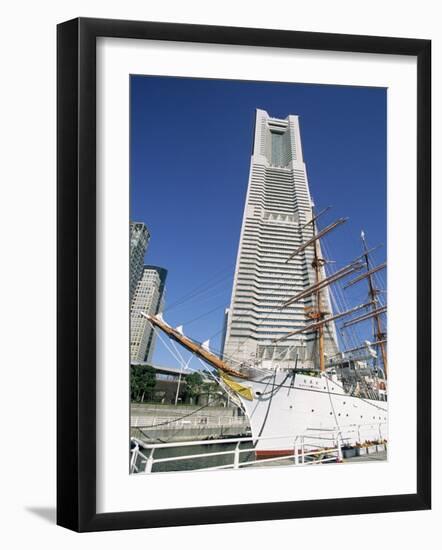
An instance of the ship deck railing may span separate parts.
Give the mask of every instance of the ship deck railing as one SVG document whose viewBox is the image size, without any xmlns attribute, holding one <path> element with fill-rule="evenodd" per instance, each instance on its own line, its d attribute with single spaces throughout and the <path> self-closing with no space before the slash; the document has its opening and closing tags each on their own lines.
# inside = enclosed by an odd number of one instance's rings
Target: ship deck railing
<svg viewBox="0 0 442 550">
<path fill-rule="evenodd" d="M 132 444 L 130 466 L 130 473 L 152 473 L 154 466 L 169 463 L 218 457 L 232 456 L 232 461 L 225 464 L 200 468 L 175 468 L 167 471 L 180 471 L 187 469 L 194 471 L 205 471 L 227 469 L 238 469 L 254 465 L 275 464 L 284 462 L 296 466 L 301 466 L 331 462 L 342 462 L 343 456 L 342 449 L 362 431 L 367 425 L 355 425 L 337 429 L 309 429 L 297 436 L 289 435 L 258 437 L 241 437 L 220 439 L 164 443 L 145 443 L 135 438 L 131 438 Z M 268 440 L 287 440 L 287 447 L 293 450 L 281 456 L 240 461 L 243 453 L 254 453 L 257 442 Z M 198 446 L 203 446 L 209 448 L 214 445 L 225 445 L 230 443 L 233 448 L 226 450 L 219 450 L 186 454 L 179 456 L 155 457 L 155 452 L 164 449 L 183 449 Z M 378 423 L 379 440 L 384 438 L 385 423 Z M 252 444 L 252 447 L 242 447 L 246 443 Z"/>
</svg>

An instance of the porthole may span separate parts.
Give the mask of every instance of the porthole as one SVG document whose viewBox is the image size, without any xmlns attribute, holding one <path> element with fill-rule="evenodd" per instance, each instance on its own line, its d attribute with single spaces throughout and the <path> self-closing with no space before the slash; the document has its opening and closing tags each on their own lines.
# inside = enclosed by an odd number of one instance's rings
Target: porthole
<svg viewBox="0 0 442 550">
<path fill-rule="evenodd" d="M 256 391 L 256 395 L 258 396 L 262 395 L 262 392 L 258 391 Z"/>
</svg>

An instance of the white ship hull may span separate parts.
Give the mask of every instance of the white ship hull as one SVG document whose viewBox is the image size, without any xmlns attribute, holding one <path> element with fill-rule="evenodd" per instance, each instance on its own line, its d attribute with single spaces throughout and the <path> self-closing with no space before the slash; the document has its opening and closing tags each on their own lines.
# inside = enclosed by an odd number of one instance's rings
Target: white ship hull
<svg viewBox="0 0 442 550">
<path fill-rule="evenodd" d="M 294 454 L 295 438 L 307 434 L 340 432 L 341 442 L 352 445 L 382 439 L 388 439 L 387 426 L 388 415 L 386 401 L 367 399 L 353 396 L 346 393 L 341 385 L 327 375 L 315 376 L 299 373 L 295 375 L 289 370 L 282 369 L 274 372 L 264 373 L 246 381 L 237 379 L 243 386 L 250 388 L 253 393 L 253 401 L 240 397 L 249 418 L 253 438 L 259 438 L 255 450 L 258 458 Z M 310 439 L 310 444 L 319 448 L 330 447 L 330 441 L 318 438 L 315 443 Z"/>
</svg>

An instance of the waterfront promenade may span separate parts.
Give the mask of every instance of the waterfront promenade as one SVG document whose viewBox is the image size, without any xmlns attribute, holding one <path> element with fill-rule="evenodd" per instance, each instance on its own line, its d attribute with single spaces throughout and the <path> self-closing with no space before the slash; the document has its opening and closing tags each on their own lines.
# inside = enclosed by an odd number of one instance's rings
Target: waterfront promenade
<svg viewBox="0 0 442 550">
<path fill-rule="evenodd" d="M 221 407 L 209 406 L 203 407 L 196 405 L 179 405 L 145 404 L 131 403 L 131 435 L 143 441 L 159 440 L 164 442 L 169 441 L 178 441 L 201 440 L 208 438 L 234 437 L 249 434 L 250 426 L 247 417 L 243 415 L 237 407 Z"/>
</svg>

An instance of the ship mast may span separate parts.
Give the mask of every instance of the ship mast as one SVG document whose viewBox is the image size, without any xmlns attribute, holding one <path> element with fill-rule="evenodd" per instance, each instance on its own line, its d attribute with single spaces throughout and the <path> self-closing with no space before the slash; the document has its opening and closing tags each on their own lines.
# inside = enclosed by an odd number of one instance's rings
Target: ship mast
<svg viewBox="0 0 442 550">
<path fill-rule="evenodd" d="M 306 309 L 306 314 L 313 322 L 274 340 L 275 343 L 308 331 L 315 331 L 318 350 L 319 368 L 321 372 L 325 372 L 325 327 L 327 323 L 355 313 L 361 309 L 370 308 L 371 310 L 344 323 L 343 328 L 370 319 L 374 319 L 374 338 L 373 345 L 379 346 L 382 355 L 385 377 L 387 377 L 387 360 L 385 346 L 385 334 L 382 329 L 381 316 L 388 308 L 379 302 L 378 295 L 380 291 L 375 287 L 373 275 L 386 267 L 386 263 L 371 267 L 368 254 L 379 247 L 368 249 L 364 234 L 361 234 L 363 245 L 363 253 L 347 265 L 329 276 L 324 275 L 324 266 L 328 261 L 322 257 L 319 241 L 323 236 L 346 221 L 348 218 L 341 218 L 332 223 L 324 229 L 318 231 L 316 221 L 328 208 L 315 215 L 312 207 L 312 217 L 302 228 L 312 225 L 312 236 L 299 246 L 287 259 L 286 263 L 313 244 L 313 259 L 311 263 L 314 273 L 314 281 L 312 285 L 286 300 L 279 308 L 283 309 L 311 295 L 314 299 L 314 305 Z M 323 295 L 323 290 L 330 285 L 347 276 L 364 268 L 364 272 L 349 281 L 343 288 L 347 288 L 367 279 L 369 287 L 369 301 L 346 311 L 329 316 L 330 312 L 323 309 L 325 301 Z"/>
<path fill-rule="evenodd" d="M 386 267 L 385 263 L 372 268 L 369 259 L 369 255 L 375 248 L 369 250 L 366 243 L 364 233 L 361 234 L 363 245 L 363 253 L 347 265 L 328 276 L 324 275 L 324 267 L 327 262 L 322 256 L 319 239 L 332 230 L 348 220 L 345 218 L 340 218 L 325 228 L 318 232 L 316 221 L 329 207 L 315 216 L 312 207 L 312 217 L 302 228 L 312 225 L 312 236 L 298 247 L 286 260 L 285 264 L 313 244 L 313 257 L 311 264 L 314 271 L 314 281 L 312 285 L 286 300 L 279 308 L 283 309 L 309 296 L 314 297 L 314 305 L 305 308 L 306 314 L 313 322 L 273 340 L 276 343 L 302 333 L 311 331 L 316 333 L 318 348 L 319 368 L 320 372 L 325 372 L 325 325 L 366 308 L 372 310 L 343 324 L 343 328 L 373 318 L 375 326 L 373 345 L 379 346 L 382 355 L 385 377 L 387 377 L 387 360 L 385 348 L 385 334 L 382 329 L 380 314 L 385 313 L 387 308 L 378 299 L 379 290 L 374 285 L 373 274 Z M 365 265 L 366 271 L 348 282 L 344 289 L 367 278 L 369 289 L 369 301 L 334 315 L 324 309 L 323 290 L 330 285 L 347 276 L 364 268 Z M 247 378 L 246 374 L 234 368 L 209 350 L 205 344 L 200 344 L 185 336 L 180 329 L 174 329 L 163 320 L 161 315 L 153 316 L 140 311 L 142 316 L 146 317 L 154 327 L 160 329 L 191 352 L 222 372 L 241 378 Z M 351 351 L 363 348 L 355 348 Z"/>
<path fill-rule="evenodd" d="M 322 309 L 322 290 L 320 285 L 322 278 L 322 271 L 325 261 L 320 255 L 319 246 L 319 239 L 315 239 L 314 244 L 314 258 L 312 263 L 315 273 L 315 284 L 319 286 L 315 294 L 316 302 L 316 310 L 310 311 L 310 317 L 318 321 L 323 320 L 325 313 Z M 318 341 L 319 365 L 321 373 L 325 371 L 324 340 L 324 324 L 320 324 L 317 329 Z M 316 220 L 313 223 L 313 233 L 316 234 Z"/>
<path fill-rule="evenodd" d="M 382 328 L 380 316 L 382 312 L 382 308 L 378 308 L 379 304 L 378 296 L 379 290 L 375 287 L 373 279 L 374 270 L 370 268 L 369 255 L 369 250 L 366 241 L 364 232 L 362 230 L 361 234 L 361 238 L 363 245 L 363 255 L 365 262 L 367 272 L 366 272 L 369 290 L 369 294 L 372 304 L 372 310 L 374 321 L 374 343 L 379 345 L 383 361 L 385 378 L 387 378 L 387 357 L 385 347 L 385 334 Z"/>
<path fill-rule="evenodd" d="M 322 292 L 325 287 L 334 282 L 361 268 L 360 264 L 353 262 L 333 275 L 328 277 L 323 278 L 323 270 L 326 260 L 322 257 L 319 242 L 318 240 L 334 229 L 347 221 L 347 218 L 339 218 L 324 229 L 318 232 L 316 220 L 331 207 L 329 207 L 315 215 L 312 207 L 312 218 L 301 228 L 303 229 L 311 224 L 313 233 L 312 237 L 302 244 L 287 258 L 286 263 L 288 262 L 311 245 L 313 245 L 313 259 L 311 264 L 314 271 L 314 283 L 307 289 L 286 301 L 280 308 L 284 308 L 299 300 L 308 296 L 314 296 L 314 306 L 308 309 L 306 314 L 313 322 L 300 330 L 294 331 L 274 341 L 284 340 L 291 336 L 305 331 L 310 329 L 315 331 L 317 335 L 319 366 L 321 372 L 325 372 L 324 333 L 325 324 L 332 320 L 332 318 L 325 319 L 328 312 L 322 309 L 324 302 Z M 345 312 L 346 315 L 351 312 Z"/>
<path fill-rule="evenodd" d="M 229 375 L 233 375 L 240 378 L 246 378 L 245 374 L 233 368 L 228 364 L 213 353 L 203 344 L 199 344 L 183 334 L 180 330 L 174 328 L 167 324 L 162 318 L 161 314 L 157 314 L 156 316 L 140 311 L 141 315 L 147 319 L 153 326 L 161 330 L 169 336 L 173 340 L 179 343 L 186 349 L 202 359 L 215 368 Z"/>
</svg>

